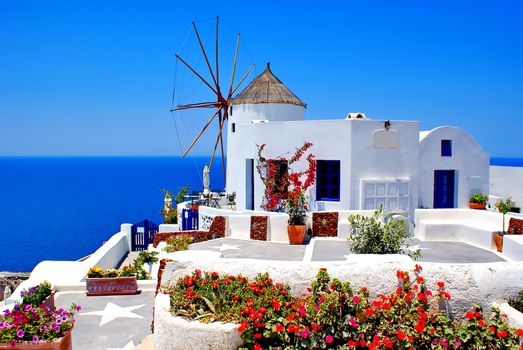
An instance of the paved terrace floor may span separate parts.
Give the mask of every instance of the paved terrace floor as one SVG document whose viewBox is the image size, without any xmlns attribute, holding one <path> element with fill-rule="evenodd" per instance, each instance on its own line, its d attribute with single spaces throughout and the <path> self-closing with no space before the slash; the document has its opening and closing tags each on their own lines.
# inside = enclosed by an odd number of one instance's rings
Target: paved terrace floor
<svg viewBox="0 0 523 350">
<path fill-rule="evenodd" d="M 85 292 L 68 292 L 58 293 L 56 297 L 56 306 L 67 308 L 73 303 L 82 306 L 81 311 L 75 314 L 76 322 L 72 335 L 73 343 L 73 349 L 98 350 L 132 350 L 142 341 L 145 336 L 151 333 L 151 327 L 154 299 L 154 291 L 145 291 L 140 294 L 128 296 L 105 296 L 87 297 Z"/>
<path fill-rule="evenodd" d="M 288 261 L 344 261 L 350 253 L 345 240 L 331 240 L 317 239 L 308 245 L 292 245 L 281 243 L 245 240 L 226 238 L 216 239 L 216 240 L 193 244 L 189 247 L 193 250 L 200 250 L 221 251 L 223 258 L 243 258 Z M 470 263 L 501 262 L 505 260 L 495 253 L 460 242 L 425 242 L 414 239 L 411 245 L 420 248 L 422 257 L 416 261 L 423 262 L 458 263 Z"/>
</svg>

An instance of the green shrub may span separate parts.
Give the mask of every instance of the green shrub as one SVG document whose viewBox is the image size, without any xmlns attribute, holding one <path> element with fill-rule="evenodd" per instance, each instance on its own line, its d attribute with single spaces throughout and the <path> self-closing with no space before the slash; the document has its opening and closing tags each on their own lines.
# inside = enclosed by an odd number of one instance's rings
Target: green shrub
<svg viewBox="0 0 523 350">
<path fill-rule="evenodd" d="M 51 295 L 52 291 L 51 285 L 49 281 L 42 281 L 38 286 L 30 288 L 29 290 L 23 290 L 21 293 L 22 300 L 21 304 L 28 304 L 35 308 L 39 307 L 47 297 Z"/>
<path fill-rule="evenodd" d="M 419 250 L 415 252 L 408 251 L 408 241 L 412 238 L 412 234 L 406 231 L 403 222 L 398 220 L 389 220 L 385 222 L 381 222 L 379 218 L 383 211 L 381 207 L 379 210 L 375 211 L 372 217 L 367 217 L 360 215 L 350 215 L 349 220 L 351 227 L 351 232 L 347 239 L 348 245 L 351 253 L 360 254 L 406 254 L 416 258 L 419 256 Z"/>
</svg>

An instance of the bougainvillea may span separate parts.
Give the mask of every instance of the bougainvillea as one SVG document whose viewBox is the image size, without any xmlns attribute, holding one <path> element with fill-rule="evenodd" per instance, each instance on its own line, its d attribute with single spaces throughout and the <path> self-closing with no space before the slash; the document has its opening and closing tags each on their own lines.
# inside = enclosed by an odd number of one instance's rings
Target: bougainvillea
<svg viewBox="0 0 523 350">
<path fill-rule="evenodd" d="M 220 276 L 216 273 L 203 273 L 198 270 L 190 276 L 180 279 L 172 292 L 171 303 L 175 314 L 198 319 L 236 322 L 245 344 L 242 349 L 470 349 L 519 349 L 519 336 L 523 335 L 523 330 L 511 329 L 497 309 L 493 309 L 492 317 L 487 318 L 479 305 L 473 305 L 461 323 L 452 320 L 441 307 L 451 298 L 441 280 L 432 291 L 421 273 L 422 267 L 416 264 L 413 274 L 402 270 L 397 271 L 398 284 L 396 290 L 388 295 L 379 295 L 373 299 L 368 288 L 353 289 L 350 283 L 331 278 L 325 269 L 320 269 L 307 294 L 297 298 L 289 296 L 288 286 L 275 283 L 266 274 L 260 275 L 253 282 L 241 276 Z"/>
<path fill-rule="evenodd" d="M 316 168 L 316 162 L 314 154 L 310 153 L 306 156 L 307 168 L 302 171 L 293 171 L 291 165 L 301 160 L 303 157 L 312 146 L 312 142 L 305 142 L 301 147 L 297 148 L 294 154 L 288 158 L 281 156 L 276 158 L 270 159 L 265 158 L 262 154 L 266 146 L 265 144 L 258 146 L 258 155 L 256 168 L 261 179 L 265 186 L 264 197 L 262 201 L 262 209 L 269 211 L 282 211 L 284 208 L 289 216 L 289 224 L 296 225 L 300 225 L 304 224 L 306 213 L 308 209 L 307 200 L 305 193 L 308 188 L 314 184 Z"/>
</svg>

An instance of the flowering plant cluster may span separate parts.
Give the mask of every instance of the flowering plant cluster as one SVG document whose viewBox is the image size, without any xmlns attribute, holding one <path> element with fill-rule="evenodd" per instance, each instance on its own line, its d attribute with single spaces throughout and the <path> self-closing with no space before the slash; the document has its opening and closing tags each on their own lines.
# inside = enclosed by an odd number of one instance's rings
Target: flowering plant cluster
<svg viewBox="0 0 523 350">
<path fill-rule="evenodd" d="M 173 289 L 167 292 L 171 294 L 170 302 L 173 314 L 191 319 L 197 319 L 203 322 L 219 321 L 224 322 L 239 322 L 256 319 L 257 316 L 262 315 L 269 310 L 264 305 L 279 306 L 290 302 L 289 286 L 281 283 L 274 283 L 267 273 L 258 275 L 252 280 L 242 276 L 225 275 L 221 276 L 215 272 L 203 272 L 199 270 L 195 270 L 192 275 L 179 279 Z"/>
<path fill-rule="evenodd" d="M 167 245 L 163 250 L 170 253 L 171 252 L 182 251 L 187 250 L 189 249 L 189 245 L 193 242 L 193 238 L 190 235 L 186 234 L 181 234 L 172 238 L 167 241 Z"/>
<path fill-rule="evenodd" d="M 151 265 L 159 260 L 156 256 L 158 252 L 141 251 L 137 258 L 133 260 L 133 263 L 126 266 L 124 266 L 119 269 L 108 269 L 104 271 L 101 267 L 97 266 L 91 267 L 87 272 L 87 278 L 104 278 L 125 277 L 136 276 L 138 280 L 150 279 L 150 272 L 145 271 L 142 264 L 147 264 Z"/>
<path fill-rule="evenodd" d="M 314 154 L 310 153 L 306 156 L 307 168 L 301 172 L 293 171 L 290 166 L 295 163 L 301 160 L 304 155 L 312 146 L 312 142 L 305 142 L 301 147 L 297 148 L 294 154 L 289 158 L 281 156 L 273 159 L 267 159 L 262 154 L 265 148 L 265 144 L 258 146 L 257 170 L 260 177 L 265 186 L 265 191 L 262 203 L 262 209 L 269 211 L 281 211 L 284 207 L 289 217 L 289 225 L 303 225 L 305 222 L 306 213 L 308 209 L 305 191 L 315 183 L 316 162 Z"/>
<path fill-rule="evenodd" d="M 45 299 L 51 295 L 52 291 L 51 285 L 49 281 L 42 281 L 38 286 L 30 288 L 29 290 L 23 290 L 21 293 L 22 300 L 21 304 L 28 304 L 34 307 L 37 307 L 43 303 Z"/>
<path fill-rule="evenodd" d="M 16 304 L 12 310 L 4 310 L 3 314 L 0 318 L 0 344 L 7 344 L 12 347 L 16 347 L 16 343 L 25 342 L 31 342 L 36 344 L 43 341 L 49 342 L 62 337 L 74 326 L 74 311 L 79 311 L 81 307 L 73 304 L 69 310 L 65 310 L 61 308 L 57 310 L 51 310 L 47 307 L 43 305 L 35 307 L 29 304 Z"/>
<path fill-rule="evenodd" d="M 472 195 L 469 201 L 470 203 L 485 204 L 487 203 L 488 199 L 489 199 L 487 195 L 483 195 L 482 193 L 477 193 Z"/>
<path fill-rule="evenodd" d="M 413 275 L 404 271 L 397 271 L 398 285 L 394 292 L 372 298 L 368 288 L 353 289 L 349 283 L 330 278 L 325 268 L 320 270 L 308 293 L 299 298 L 289 297 L 288 286 L 275 283 L 266 275 L 259 275 L 254 283 L 240 276 L 220 276 L 216 273 L 202 273 L 198 270 L 191 276 L 180 279 L 172 292 L 171 303 L 175 314 L 197 319 L 237 322 L 245 344 L 243 349 L 394 349 L 519 349 L 519 336 L 523 335 L 523 331 L 510 328 L 498 310 L 494 309 L 490 318 L 485 317 L 479 305 L 473 305 L 470 311 L 466 313 L 464 322 L 454 322 L 441 307 L 452 297 L 446 292 L 444 282 L 439 281 L 432 291 L 421 274 L 422 266 L 416 265 Z"/>
</svg>

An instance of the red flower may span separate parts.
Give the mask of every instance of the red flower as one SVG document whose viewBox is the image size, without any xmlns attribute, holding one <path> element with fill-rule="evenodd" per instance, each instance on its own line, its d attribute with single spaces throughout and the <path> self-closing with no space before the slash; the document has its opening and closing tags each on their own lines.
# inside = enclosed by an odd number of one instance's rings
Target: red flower
<svg viewBox="0 0 523 350">
<path fill-rule="evenodd" d="M 375 314 L 374 313 L 374 310 L 370 308 L 366 308 L 365 313 L 370 316 L 371 315 Z"/>
<path fill-rule="evenodd" d="M 440 281 L 438 283 L 437 281 L 437 286 L 440 288 L 444 288 L 445 285 L 444 282 Z"/>
<path fill-rule="evenodd" d="M 502 331 L 497 333 L 496 335 L 498 336 L 496 337 L 503 338 L 507 337 L 508 333 L 506 330 L 502 330 Z"/>
<path fill-rule="evenodd" d="M 260 345 L 261 344 L 256 343 L 253 349 L 256 350 L 261 350 L 262 349 Z"/>
<path fill-rule="evenodd" d="M 276 331 L 279 332 L 284 331 L 285 327 L 283 325 L 279 324 L 277 325 L 276 326 Z"/>
<path fill-rule="evenodd" d="M 424 333 L 423 332 L 425 328 L 423 324 L 423 323 L 420 322 L 418 323 L 414 326 L 414 329 L 420 333 Z"/>
<path fill-rule="evenodd" d="M 467 312 L 465 316 L 466 316 L 466 318 L 470 320 L 470 319 L 474 318 L 474 312 L 468 311 L 470 312 Z"/>
<path fill-rule="evenodd" d="M 405 339 L 406 339 L 406 333 L 405 333 L 400 330 L 398 330 L 396 335 L 399 340 L 401 341 Z"/>
<path fill-rule="evenodd" d="M 259 339 L 262 337 L 260 333 L 255 333 L 254 336 L 254 338 Z"/>
<path fill-rule="evenodd" d="M 326 343 L 331 344 L 334 340 L 333 336 L 329 335 L 327 335 L 325 339 Z"/>
<path fill-rule="evenodd" d="M 479 322 L 477 323 L 481 326 L 479 327 L 485 327 L 486 325 L 486 323 L 481 319 L 477 321 Z"/>
<path fill-rule="evenodd" d="M 523 329 L 518 329 L 517 333 L 519 336 L 523 336 Z"/>
</svg>

